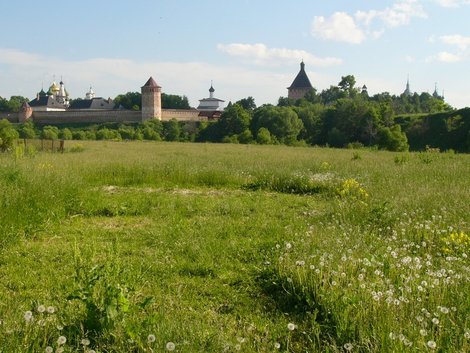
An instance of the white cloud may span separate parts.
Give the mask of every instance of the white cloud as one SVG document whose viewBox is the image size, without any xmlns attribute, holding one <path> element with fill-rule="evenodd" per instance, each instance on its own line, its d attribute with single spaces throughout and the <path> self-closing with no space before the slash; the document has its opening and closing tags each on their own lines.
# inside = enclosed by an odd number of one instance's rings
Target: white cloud
<svg viewBox="0 0 470 353">
<path fill-rule="evenodd" d="M 323 67 L 327 66 L 338 65 L 342 63 L 342 59 L 331 57 L 327 57 L 321 58 L 303 50 L 299 50 L 282 48 L 269 48 L 264 44 L 261 43 L 253 44 L 231 43 L 233 44 L 218 44 L 217 49 L 231 56 L 240 57 L 248 60 L 258 65 L 263 65 L 274 66 L 289 63 L 297 63 L 301 60 L 308 64 L 315 66 L 319 66 Z"/>
<path fill-rule="evenodd" d="M 460 54 L 456 54 L 443 51 L 436 54 L 437 55 L 430 56 L 426 58 L 426 62 L 437 62 L 435 61 L 446 63 L 454 63 L 459 62 L 463 60 L 463 58 Z"/>
<path fill-rule="evenodd" d="M 453 35 L 449 35 L 441 36 L 439 38 L 441 42 L 446 44 L 458 46 L 457 47 L 462 50 L 468 49 L 466 48 L 470 46 L 470 37 L 467 37 L 457 34 Z"/>
<path fill-rule="evenodd" d="M 329 19 L 322 16 L 315 16 L 312 25 L 312 32 L 313 36 L 324 39 L 357 44 L 361 43 L 366 37 L 364 32 L 357 25 L 353 17 L 344 12 L 335 12 Z"/>
<path fill-rule="evenodd" d="M 287 94 L 286 87 L 291 83 L 297 71 L 287 75 L 267 70 L 254 70 L 243 67 L 230 65 L 217 65 L 201 62 L 136 61 L 127 59 L 101 58 L 92 58 L 72 61 L 9 49 L 0 48 L 0 71 L 2 78 L 0 82 L 0 96 L 22 95 L 32 99 L 40 89 L 43 82 L 45 90 L 53 79 L 54 73 L 59 79 L 62 74 L 65 85 L 72 98 L 83 97 L 91 84 L 98 95 L 113 98 L 119 94 L 131 91 L 138 91 L 151 75 L 163 88 L 163 92 L 187 96 L 192 106 L 197 106 L 198 100 L 207 97 L 209 93 L 210 81 L 213 79 L 216 97 L 229 101 L 235 101 L 248 96 L 253 96 L 258 104 L 271 103 L 275 104 L 278 98 Z"/>
<path fill-rule="evenodd" d="M 436 0 L 436 2 L 440 5 L 444 7 L 451 8 L 456 8 L 461 6 L 462 5 L 466 5 L 470 4 L 470 1 L 468 0 Z"/>
<path fill-rule="evenodd" d="M 358 11 L 353 15 L 343 12 L 337 12 L 328 18 L 321 16 L 315 16 L 312 25 L 312 35 L 321 39 L 340 41 L 356 44 L 360 44 L 367 38 L 378 39 L 385 31 L 384 27 L 392 28 L 409 24 L 413 18 L 426 18 L 427 15 L 423 7 L 418 0 L 402 0 L 396 2 L 391 6 L 381 10 Z M 380 28 L 372 28 L 377 25 Z"/>
</svg>

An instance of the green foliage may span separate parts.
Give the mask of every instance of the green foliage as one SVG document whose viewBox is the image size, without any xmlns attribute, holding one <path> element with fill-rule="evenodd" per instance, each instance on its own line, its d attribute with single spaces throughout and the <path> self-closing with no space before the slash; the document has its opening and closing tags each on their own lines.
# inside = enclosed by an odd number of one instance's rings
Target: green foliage
<svg viewBox="0 0 470 353">
<path fill-rule="evenodd" d="M 161 93 L 161 100 L 162 108 L 167 109 L 190 109 L 190 107 L 188 99 L 186 96 L 182 96 L 163 93 Z"/>
<path fill-rule="evenodd" d="M 59 127 L 47 125 L 49 126 L 44 126 L 41 133 L 41 137 L 42 139 L 51 140 L 57 140 L 59 137 L 59 129 L 57 128 Z"/>
<path fill-rule="evenodd" d="M 0 152 L 4 152 L 12 149 L 16 140 L 18 139 L 19 135 L 17 131 L 16 131 L 8 120 L 4 119 L 0 121 Z"/>
<path fill-rule="evenodd" d="M 303 127 L 303 124 L 293 109 L 289 107 L 262 106 L 254 114 L 252 125 L 252 129 L 256 131 L 263 127 L 269 130 L 270 134 L 276 138 L 280 143 L 290 144 L 294 143 Z"/>
<path fill-rule="evenodd" d="M 72 140 L 73 136 L 73 135 L 70 129 L 66 128 L 63 128 L 65 129 L 60 130 L 59 134 L 59 138 L 60 138 L 64 140 Z"/>
<path fill-rule="evenodd" d="M 386 127 L 381 128 L 378 133 L 378 144 L 379 148 L 386 149 L 390 151 L 397 151 L 399 152 L 408 151 L 409 147 L 408 142 L 406 135 L 401 131 L 401 127 L 399 125 L 395 125 L 390 128 Z"/>
<path fill-rule="evenodd" d="M 20 138 L 27 139 L 33 139 L 36 137 L 36 133 L 34 125 L 32 121 L 28 121 L 26 122 L 20 126 L 19 130 L 19 134 Z"/>
<path fill-rule="evenodd" d="M 222 135 L 225 136 L 237 135 L 242 133 L 249 128 L 251 120 L 251 116 L 241 105 L 237 104 L 233 104 L 225 109 L 220 118 L 218 125 L 221 130 Z"/>
<path fill-rule="evenodd" d="M 172 119 L 172 120 L 164 122 L 163 125 L 163 137 L 164 135 L 166 141 L 179 141 L 181 133 L 181 129 L 180 125 L 178 121 L 174 119 Z"/>
<path fill-rule="evenodd" d="M 258 144 L 266 145 L 272 143 L 272 140 L 271 135 L 268 129 L 263 127 L 261 127 L 257 132 L 256 140 Z"/>
</svg>

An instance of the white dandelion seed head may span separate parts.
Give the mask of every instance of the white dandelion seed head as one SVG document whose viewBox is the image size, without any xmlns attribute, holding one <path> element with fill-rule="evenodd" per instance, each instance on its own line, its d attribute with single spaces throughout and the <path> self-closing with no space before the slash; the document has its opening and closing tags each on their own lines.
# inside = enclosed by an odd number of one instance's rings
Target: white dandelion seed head
<svg viewBox="0 0 470 353">
<path fill-rule="evenodd" d="M 286 249 L 288 250 L 292 248 L 292 244 L 289 242 L 288 241 L 285 245 Z"/>
<path fill-rule="evenodd" d="M 281 344 L 279 342 L 275 342 L 274 344 L 274 348 L 276 349 L 280 349 L 281 348 Z"/>
<path fill-rule="evenodd" d="M 56 353 L 63 353 L 64 352 L 64 348 L 63 347 L 59 347 L 56 349 Z"/>
<path fill-rule="evenodd" d="M 62 345 L 66 343 L 66 341 L 67 341 L 65 336 L 59 336 L 58 341 L 57 339 L 57 344 L 60 345 Z"/>
<path fill-rule="evenodd" d="M 438 325 L 440 321 L 439 320 L 439 319 L 435 317 L 431 320 L 434 325 Z"/>
<path fill-rule="evenodd" d="M 240 351 L 241 349 L 241 345 L 240 344 L 236 344 L 234 347 L 234 348 L 236 351 Z"/>
<path fill-rule="evenodd" d="M 151 334 L 149 334 L 147 338 L 147 340 L 150 344 L 151 343 L 155 342 L 156 338 L 155 335 Z"/>
<path fill-rule="evenodd" d="M 446 314 L 450 313 L 449 312 L 449 309 L 446 307 L 440 307 L 440 309 L 441 313 Z"/>
<path fill-rule="evenodd" d="M 420 333 L 421 336 L 426 336 L 427 335 L 427 331 L 424 329 L 420 329 L 419 333 Z"/>
<path fill-rule="evenodd" d="M 51 346 L 47 346 L 45 349 L 45 353 L 53 353 L 53 348 Z"/>
<path fill-rule="evenodd" d="M 353 344 L 349 343 L 345 343 L 343 347 L 344 347 L 345 350 L 349 352 L 350 350 L 351 352 L 353 348 Z"/>
<path fill-rule="evenodd" d="M 28 322 L 32 320 L 33 318 L 33 313 L 30 311 L 26 311 L 24 314 L 24 319 Z"/>
<path fill-rule="evenodd" d="M 432 340 L 427 341 L 427 344 L 426 344 L 428 348 L 433 349 L 435 349 L 437 346 L 436 342 Z"/>
<path fill-rule="evenodd" d="M 40 305 L 37 307 L 37 311 L 40 313 L 41 313 L 45 312 L 46 308 L 44 305 Z"/>
<path fill-rule="evenodd" d="M 469 339 L 470 339 L 470 331 L 468 330 L 466 330 L 464 334 L 464 338 Z"/>
<path fill-rule="evenodd" d="M 51 314 L 53 314 L 55 312 L 55 308 L 52 306 L 48 306 L 47 308 L 47 312 Z"/>
<path fill-rule="evenodd" d="M 81 344 L 86 347 L 86 346 L 90 345 L 90 340 L 86 338 L 84 338 L 81 340 Z"/>
<path fill-rule="evenodd" d="M 296 326 L 294 323 L 288 323 L 287 327 L 289 331 L 291 331 L 295 330 Z"/>
<path fill-rule="evenodd" d="M 171 342 L 168 342 L 166 345 L 166 350 L 169 351 L 174 351 L 176 347 L 175 343 Z"/>
</svg>

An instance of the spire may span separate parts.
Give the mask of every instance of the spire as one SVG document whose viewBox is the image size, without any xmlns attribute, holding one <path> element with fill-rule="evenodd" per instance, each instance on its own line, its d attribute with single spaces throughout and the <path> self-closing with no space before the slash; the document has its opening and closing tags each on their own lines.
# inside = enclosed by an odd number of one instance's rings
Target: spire
<svg viewBox="0 0 470 353">
<path fill-rule="evenodd" d="M 296 77 L 289 88 L 287 89 L 296 88 L 306 88 L 310 89 L 313 88 L 305 71 L 305 65 L 303 61 L 303 59 L 300 64 L 300 70 Z"/>
<path fill-rule="evenodd" d="M 411 93 L 409 81 L 409 75 L 408 73 L 407 78 L 406 88 L 405 91 L 402 93 L 407 96 L 411 96 L 412 95 Z"/>
<path fill-rule="evenodd" d="M 435 82 L 435 89 L 433 93 L 433 97 L 438 98 L 439 98 L 439 96 L 437 88 L 437 82 Z"/>
</svg>

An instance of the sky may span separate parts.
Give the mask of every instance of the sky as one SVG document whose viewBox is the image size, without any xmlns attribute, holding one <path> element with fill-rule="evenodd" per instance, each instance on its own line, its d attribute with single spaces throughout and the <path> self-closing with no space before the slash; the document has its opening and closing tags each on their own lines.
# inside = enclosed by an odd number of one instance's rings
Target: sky
<svg viewBox="0 0 470 353">
<path fill-rule="evenodd" d="M 62 79 L 71 98 L 83 98 L 91 85 L 98 96 L 115 98 L 118 94 L 138 91 L 151 75 L 167 94 L 186 95 L 192 106 L 197 106 L 199 99 L 208 97 L 211 81 L 215 90 L 214 96 L 229 102 L 252 96 L 258 106 L 267 103 L 276 104 L 280 96 L 287 96 L 287 90 L 298 72 L 302 59 L 312 85 L 319 91 L 338 84 L 342 76 L 354 75 L 358 86 L 366 85 L 370 95 L 383 92 L 402 94 L 408 77 L 412 92 L 433 92 L 435 87 L 455 109 L 470 106 L 470 75 L 468 71 L 470 60 L 470 0 L 332 0 L 328 1 L 306 0 L 289 1 L 273 0 L 105 0 L 58 1 L 16 0 L 2 2 L 0 21 L 0 96 L 8 99 L 11 95 L 20 95 L 32 99 L 43 86 L 46 91 L 51 83 Z"/>
</svg>

